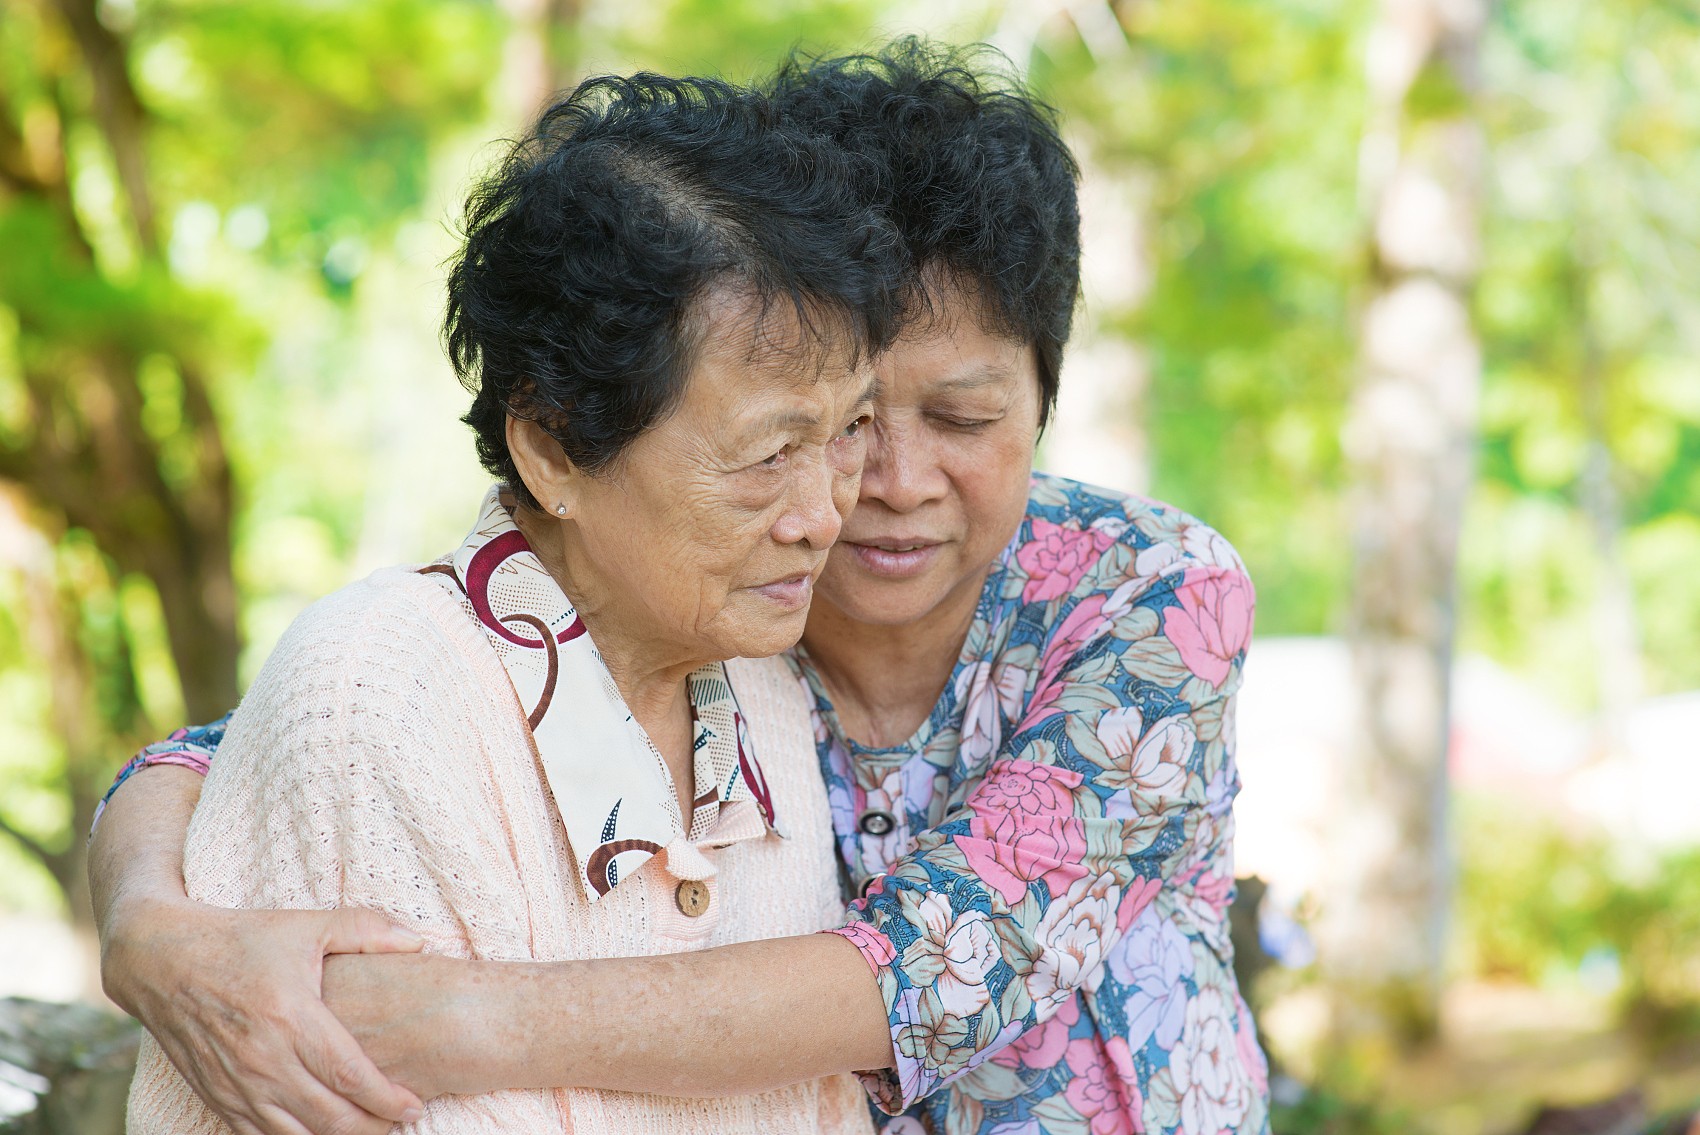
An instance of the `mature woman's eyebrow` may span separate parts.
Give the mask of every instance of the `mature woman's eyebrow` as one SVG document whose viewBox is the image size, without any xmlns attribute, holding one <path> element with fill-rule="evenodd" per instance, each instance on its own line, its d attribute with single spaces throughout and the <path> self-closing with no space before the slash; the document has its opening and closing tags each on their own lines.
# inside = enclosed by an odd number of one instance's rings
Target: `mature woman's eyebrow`
<svg viewBox="0 0 1700 1135">
<path fill-rule="evenodd" d="M 1012 379 L 1014 372 L 1010 367 L 995 362 L 968 367 L 944 379 L 940 385 L 946 390 L 971 390 L 1006 383 Z"/>
</svg>

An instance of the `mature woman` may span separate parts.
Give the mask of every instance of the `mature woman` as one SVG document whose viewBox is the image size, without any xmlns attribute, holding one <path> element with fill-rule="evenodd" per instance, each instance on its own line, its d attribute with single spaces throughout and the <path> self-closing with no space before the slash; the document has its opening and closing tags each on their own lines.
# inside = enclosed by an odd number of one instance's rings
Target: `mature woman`
<svg viewBox="0 0 1700 1135">
<path fill-rule="evenodd" d="M 887 340 L 900 264 L 881 218 L 856 204 L 854 162 L 830 142 L 780 123 L 770 104 L 722 83 L 640 77 L 589 81 L 552 109 L 471 202 L 466 245 L 450 277 L 449 354 L 477 394 L 469 416 L 484 464 L 498 477 L 462 547 L 424 568 L 383 570 L 313 606 L 289 629 L 232 720 L 187 837 L 189 893 L 226 907 L 368 907 L 412 929 L 435 956 L 530 961 L 675 955 L 777 934 L 808 934 L 839 924 L 842 906 L 806 698 L 784 663 L 770 657 L 801 636 L 815 580 L 854 500 L 873 385 L 866 359 Z M 432 1100 L 417 1118 L 418 1132 L 860 1132 L 870 1127 L 860 1089 L 842 1075 L 705 1101 L 599 1091 L 511 1091 Z M 130 1132 L 210 1132 L 224 1127 L 150 1043 L 131 1091 Z M 636 982 L 617 991 L 624 999 L 672 995 Z"/>
<path fill-rule="evenodd" d="M 1226 916 L 1232 892 L 1233 704 L 1251 624 L 1251 587 L 1232 548 L 1204 524 L 1159 503 L 1031 473 L 1035 439 L 1053 402 L 1079 278 L 1073 165 L 1043 107 L 946 54 L 903 43 L 880 55 L 788 67 L 772 88 L 786 116 L 884 168 L 885 201 L 919 270 L 921 311 L 879 365 L 881 385 L 860 497 L 821 578 L 795 665 L 809 687 L 841 863 L 859 895 L 838 932 L 707 951 L 659 969 L 647 959 L 525 966 L 401 956 L 333 957 L 326 965 L 325 999 L 382 1067 L 423 1092 L 569 1083 L 707 1093 L 730 1078 L 751 1087 L 848 1069 L 863 1070 L 888 1132 L 1256 1134 L 1267 1130 L 1267 1083 L 1251 1020 L 1234 982 Z M 231 1114 L 244 1114 L 247 1078 L 274 1060 L 293 1078 L 264 1092 L 316 1130 L 361 1130 L 351 1099 L 374 1113 L 397 1106 L 397 1090 L 343 1046 L 350 1082 L 332 1093 L 324 1057 L 289 1044 L 347 1045 L 301 975 L 336 933 L 344 945 L 394 949 L 377 926 L 232 919 L 182 902 L 172 820 L 194 801 L 194 775 L 165 768 L 118 794 L 96 848 L 112 992 L 179 1044 L 201 1087 Z M 156 748 L 139 763 L 206 760 L 210 747 L 191 734 Z M 656 983 L 674 996 L 635 1006 L 612 991 L 618 982 Z M 208 1040 L 227 1046 L 237 1074 L 190 1051 Z M 284 1040 L 250 1041 L 240 1023 L 267 1021 Z M 170 997 L 193 990 L 217 1012 L 170 1007 Z M 714 1006 L 684 1012 L 692 988 L 714 988 Z M 199 964 L 161 964 L 164 950 L 183 950 Z M 225 934 L 219 947 L 198 946 L 194 934 Z M 230 976 L 250 960 L 260 979 Z"/>
</svg>

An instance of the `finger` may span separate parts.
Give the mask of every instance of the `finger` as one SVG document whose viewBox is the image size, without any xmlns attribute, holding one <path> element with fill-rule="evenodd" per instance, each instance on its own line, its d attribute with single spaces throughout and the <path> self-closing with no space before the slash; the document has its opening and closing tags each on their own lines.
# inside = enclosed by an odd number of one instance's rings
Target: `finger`
<svg viewBox="0 0 1700 1135">
<path fill-rule="evenodd" d="M 194 1044 L 180 1045 L 175 1038 L 166 1034 L 157 1038 L 168 1059 L 199 1098 L 219 1116 L 235 1135 L 296 1135 L 296 1130 L 270 1123 L 258 1122 L 255 1117 L 256 1111 L 248 1093 L 236 1089 L 236 1083 L 230 1080 L 225 1062 L 208 1053 L 199 1052 Z"/>
<path fill-rule="evenodd" d="M 388 1135 L 392 1128 L 391 1122 L 374 1116 L 326 1092 L 323 1107 L 317 1108 L 303 1121 L 274 1105 L 262 1105 L 263 1118 L 268 1122 L 267 1135 Z"/>
<path fill-rule="evenodd" d="M 373 1115 L 330 1090 L 299 1063 L 289 1062 L 288 1071 L 281 1076 L 250 1077 L 240 1082 L 244 1097 L 244 1111 L 265 1135 L 387 1135 L 393 1121 Z"/>
<path fill-rule="evenodd" d="M 358 909 L 341 909 L 328 912 L 324 933 L 324 952 L 329 953 L 361 953 L 416 952 L 424 946 L 424 939 L 411 929 L 397 925 L 375 912 Z"/>
<path fill-rule="evenodd" d="M 266 1135 L 388 1135 L 393 1124 L 369 1114 L 328 1093 L 323 1093 L 323 1107 L 314 1108 L 304 1120 L 273 1104 L 263 1104 L 259 1107 L 266 1126 Z"/>
<path fill-rule="evenodd" d="M 368 1113 L 392 1122 L 411 1122 L 423 1115 L 423 1103 L 416 1094 L 390 1080 L 368 1056 L 353 1036 L 329 1010 L 320 1006 L 304 1024 L 303 1035 L 311 1038 L 312 1043 L 298 1048 L 298 1053 L 307 1070 L 333 1093 Z"/>
</svg>

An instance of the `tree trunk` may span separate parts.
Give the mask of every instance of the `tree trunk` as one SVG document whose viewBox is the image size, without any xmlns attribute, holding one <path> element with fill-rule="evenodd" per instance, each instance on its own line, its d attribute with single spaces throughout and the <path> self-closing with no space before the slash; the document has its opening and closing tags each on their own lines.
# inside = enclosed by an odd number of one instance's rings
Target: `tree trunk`
<svg viewBox="0 0 1700 1135">
<path fill-rule="evenodd" d="M 1146 239 L 1147 185 L 1135 171 L 1094 162 L 1088 141 L 1079 139 L 1073 149 L 1081 159 L 1082 279 L 1084 298 L 1080 329 L 1071 343 L 1056 411 L 1045 436 L 1045 467 L 1050 472 L 1124 491 L 1145 492 L 1150 482 L 1149 447 L 1144 427 L 1149 368 L 1137 342 L 1114 325 L 1136 313 L 1152 283 L 1152 268 Z"/>
<path fill-rule="evenodd" d="M 1355 573 L 1349 633 L 1356 688 L 1356 745 L 1342 776 L 1339 876 L 1327 896 L 1329 912 L 1319 935 L 1325 965 L 1339 987 L 1336 1027 L 1350 1036 L 1368 1030 L 1401 1042 L 1424 1038 L 1437 1027 L 1450 879 L 1446 816 L 1450 670 L 1455 620 L 1455 563 L 1462 513 L 1473 473 L 1474 432 L 1481 363 L 1469 310 L 1469 291 L 1478 265 L 1477 231 L 1484 142 L 1471 108 L 1483 11 L 1478 0 L 1385 0 L 1367 52 L 1371 117 L 1361 153 L 1363 194 L 1371 224 L 1372 291 L 1361 317 L 1359 375 L 1343 442 L 1353 475 Z"/>
</svg>

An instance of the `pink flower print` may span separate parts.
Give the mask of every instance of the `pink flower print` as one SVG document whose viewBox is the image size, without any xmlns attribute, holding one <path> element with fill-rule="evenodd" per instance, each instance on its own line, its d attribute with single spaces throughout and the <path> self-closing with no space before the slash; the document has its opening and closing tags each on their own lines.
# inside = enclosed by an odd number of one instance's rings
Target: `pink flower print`
<svg viewBox="0 0 1700 1135">
<path fill-rule="evenodd" d="M 1069 1041 L 1068 1033 L 1079 1020 L 1078 998 L 1070 998 L 1047 1020 L 1024 1033 L 1000 1052 L 994 1061 L 1010 1067 L 1024 1066 L 1036 1070 L 1049 1070 L 1061 1061 Z"/>
<path fill-rule="evenodd" d="M 970 799 L 974 810 L 969 835 L 956 837 L 956 843 L 976 875 L 1011 907 L 1020 902 L 1030 883 L 1043 877 L 1056 896 L 1084 873 L 1085 838 L 1083 825 L 1074 815 L 1074 792 L 1084 783 L 1080 773 L 1026 761 L 1006 760 L 993 763 L 984 782 Z"/>
<path fill-rule="evenodd" d="M 1040 675 L 1018 730 L 1031 728 L 1056 712 L 1058 702 L 1067 685 L 1061 678 L 1064 671 L 1083 647 L 1107 633 L 1111 627 L 1104 615 L 1106 596 L 1101 592 L 1089 596 L 1078 603 L 1051 636 L 1040 664 Z"/>
<path fill-rule="evenodd" d="M 1125 1107 L 1134 1132 L 1145 1132 L 1145 1127 L 1142 1118 L 1144 1100 L 1129 1044 L 1124 1037 L 1112 1036 L 1105 1042 L 1105 1052 L 1111 1067 L 1119 1082 Z"/>
<path fill-rule="evenodd" d="M 1151 902 L 1162 888 L 1163 882 L 1161 878 L 1135 879 L 1124 891 L 1117 913 L 1117 921 L 1119 930 L 1125 933 L 1129 927 L 1140 914 L 1150 908 Z"/>
<path fill-rule="evenodd" d="M 891 963 L 896 957 L 895 948 L 885 934 L 865 922 L 854 921 L 831 931 L 849 940 L 862 954 L 872 969 L 876 970 Z"/>
<path fill-rule="evenodd" d="M 1126 1100 L 1122 1097 L 1120 1079 L 1110 1069 L 1108 1056 L 1100 1046 L 1096 1037 L 1085 1037 L 1070 1041 L 1064 1058 L 1073 1074 L 1065 1090 L 1065 1098 L 1088 1122 L 1091 1135 L 1131 1135 L 1132 1129 Z"/>
<path fill-rule="evenodd" d="M 1230 904 L 1232 889 L 1234 884 L 1231 875 L 1227 873 L 1217 873 L 1207 869 L 1199 875 L 1192 888 L 1194 898 L 1209 908 L 1216 916 L 1217 922 L 1224 917 Z"/>
<path fill-rule="evenodd" d="M 1023 602 L 1044 602 L 1071 593 L 1092 565 L 1114 541 L 1113 537 L 1099 530 L 1069 528 L 1034 517 L 1032 521 L 1032 539 L 1021 545 L 1016 554 L 1017 562 L 1029 577 L 1022 594 Z"/>
<path fill-rule="evenodd" d="M 1179 606 L 1164 609 L 1164 634 L 1175 646 L 1184 664 L 1196 675 L 1218 687 L 1229 677 L 1233 662 L 1251 639 L 1255 597 L 1249 579 L 1242 574 L 1210 568 L 1189 568 L 1175 593 Z"/>
<path fill-rule="evenodd" d="M 1237 1014 L 1236 1045 L 1241 1062 L 1251 1080 L 1256 1094 L 1261 1097 L 1268 1093 L 1268 1075 L 1267 1060 L 1258 1043 L 1252 1015 L 1244 1000 L 1236 995 Z"/>
</svg>

